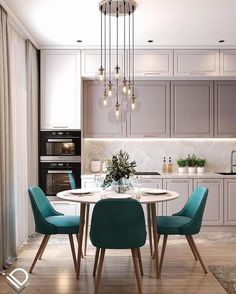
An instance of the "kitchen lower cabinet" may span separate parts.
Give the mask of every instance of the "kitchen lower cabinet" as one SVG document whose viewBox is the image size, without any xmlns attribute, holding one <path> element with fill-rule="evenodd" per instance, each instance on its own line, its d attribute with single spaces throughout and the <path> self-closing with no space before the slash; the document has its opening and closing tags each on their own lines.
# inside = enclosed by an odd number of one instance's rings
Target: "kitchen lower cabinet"
<svg viewBox="0 0 236 294">
<path fill-rule="evenodd" d="M 188 200 L 189 197 L 193 190 L 193 180 L 191 179 L 163 179 L 163 189 L 174 191 L 178 193 L 179 193 L 179 197 L 177 199 L 167 202 L 163 204 L 163 214 L 169 216 L 180 211 L 184 206 Z"/>
<path fill-rule="evenodd" d="M 162 189 L 162 179 L 158 179 L 154 178 L 155 179 L 149 178 L 139 178 L 140 186 L 142 188 L 149 188 L 158 189 Z M 163 215 L 163 203 L 160 203 L 156 205 L 157 211 L 157 215 Z M 145 217 L 145 219 L 147 219 L 146 215 L 147 209 L 147 205 L 145 204 L 141 205 L 143 206 Z"/>
<path fill-rule="evenodd" d="M 65 215 L 79 215 L 79 209 L 80 205 L 79 204 L 66 201 L 52 201 L 50 202 L 54 209 L 59 212 L 64 214 Z"/>
<path fill-rule="evenodd" d="M 236 179 L 224 179 L 224 225 L 236 225 Z"/>
<path fill-rule="evenodd" d="M 213 81 L 172 81 L 171 108 L 171 136 L 174 137 L 213 137 Z"/>
<path fill-rule="evenodd" d="M 223 225 L 223 179 L 194 179 L 194 188 L 201 186 L 208 188 L 208 196 L 204 213 L 203 218 L 203 225 Z"/>
</svg>

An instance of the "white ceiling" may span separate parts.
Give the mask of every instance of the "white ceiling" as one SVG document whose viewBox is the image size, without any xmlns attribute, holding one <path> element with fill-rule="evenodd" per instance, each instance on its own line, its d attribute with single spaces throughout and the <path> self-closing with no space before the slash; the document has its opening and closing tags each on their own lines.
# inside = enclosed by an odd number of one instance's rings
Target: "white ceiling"
<svg viewBox="0 0 236 294">
<path fill-rule="evenodd" d="M 222 39 L 226 40 L 223 46 L 236 46 L 236 0 L 137 0 L 137 9 L 135 13 L 135 41 L 136 45 L 141 47 L 150 46 L 146 41 L 153 38 L 154 42 L 151 46 L 169 47 L 194 46 L 214 47 L 219 45 L 218 41 Z M 83 40 L 82 46 L 87 47 L 98 47 L 100 43 L 100 13 L 98 8 L 99 0 L 5 0 L 6 3 L 19 18 L 38 43 L 41 48 L 46 47 L 72 47 L 82 47 L 76 42 L 77 38 Z"/>
</svg>

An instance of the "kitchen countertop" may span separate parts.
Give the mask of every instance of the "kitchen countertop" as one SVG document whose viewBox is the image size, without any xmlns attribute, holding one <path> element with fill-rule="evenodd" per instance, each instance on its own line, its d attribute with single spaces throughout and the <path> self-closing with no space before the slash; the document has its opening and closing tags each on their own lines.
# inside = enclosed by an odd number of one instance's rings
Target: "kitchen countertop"
<svg viewBox="0 0 236 294">
<path fill-rule="evenodd" d="M 218 174 L 214 172 L 207 172 L 203 174 L 196 174 L 198 173 L 192 174 L 182 174 L 184 175 L 177 173 L 165 173 L 158 175 L 143 175 L 138 177 L 145 178 L 149 179 L 162 178 L 184 178 L 217 178 L 217 179 L 221 178 L 223 179 L 232 178 L 236 179 L 236 175 L 224 175 Z M 91 173 L 89 174 L 85 174 L 81 175 L 81 178 L 94 178 L 94 175 L 96 175 Z M 103 177 L 105 177 L 105 174 L 103 173 L 99 174 Z"/>
</svg>

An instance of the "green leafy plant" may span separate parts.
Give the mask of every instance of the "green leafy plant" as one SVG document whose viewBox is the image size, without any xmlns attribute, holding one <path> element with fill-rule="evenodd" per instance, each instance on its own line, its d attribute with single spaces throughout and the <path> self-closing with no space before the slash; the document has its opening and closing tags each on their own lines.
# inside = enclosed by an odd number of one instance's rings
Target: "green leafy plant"
<svg viewBox="0 0 236 294">
<path fill-rule="evenodd" d="M 186 167 L 187 163 L 187 160 L 185 159 L 178 159 L 177 162 L 178 166 L 181 167 Z"/>
<path fill-rule="evenodd" d="M 204 167 L 206 163 L 206 159 L 197 158 L 196 161 L 197 168 L 198 167 Z"/>
<path fill-rule="evenodd" d="M 135 171 L 135 167 L 137 166 L 135 161 L 130 162 L 129 154 L 125 151 L 120 150 L 120 151 L 113 155 L 112 158 L 107 161 L 107 173 L 103 183 L 103 186 L 110 186 L 113 181 L 118 181 L 124 178 L 129 179 L 130 174 L 133 174 Z"/>
<path fill-rule="evenodd" d="M 195 167 L 196 165 L 196 156 L 193 154 L 191 157 L 189 153 L 187 159 L 186 157 L 187 166 L 190 167 Z"/>
</svg>

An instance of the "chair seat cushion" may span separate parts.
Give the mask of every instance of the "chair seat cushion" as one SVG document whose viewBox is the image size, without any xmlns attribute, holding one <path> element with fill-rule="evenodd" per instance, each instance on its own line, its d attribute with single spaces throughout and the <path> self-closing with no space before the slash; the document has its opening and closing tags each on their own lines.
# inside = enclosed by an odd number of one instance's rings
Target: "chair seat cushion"
<svg viewBox="0 0 236 294">
<path fill-rule="evenodd" d="M 158 234 L 170 235 L 171 234 L 182 234 L 181 227 L 185 225 L 191 221 L 192 219 L 192 218 L 181 216 L 160 216 L 158 217 L 157 218 L 157 228 Z"/>
<path fill-rule="evenodd" d="M 57 234 L 78 234 L 79 232 L 80 217 L 78 216 L 66 216 L 62 215 L 64 216 L 52 216 L 45 218 L 46 221 L 51 224 L 55 226 L 57 231 Z"/>
</svg>

